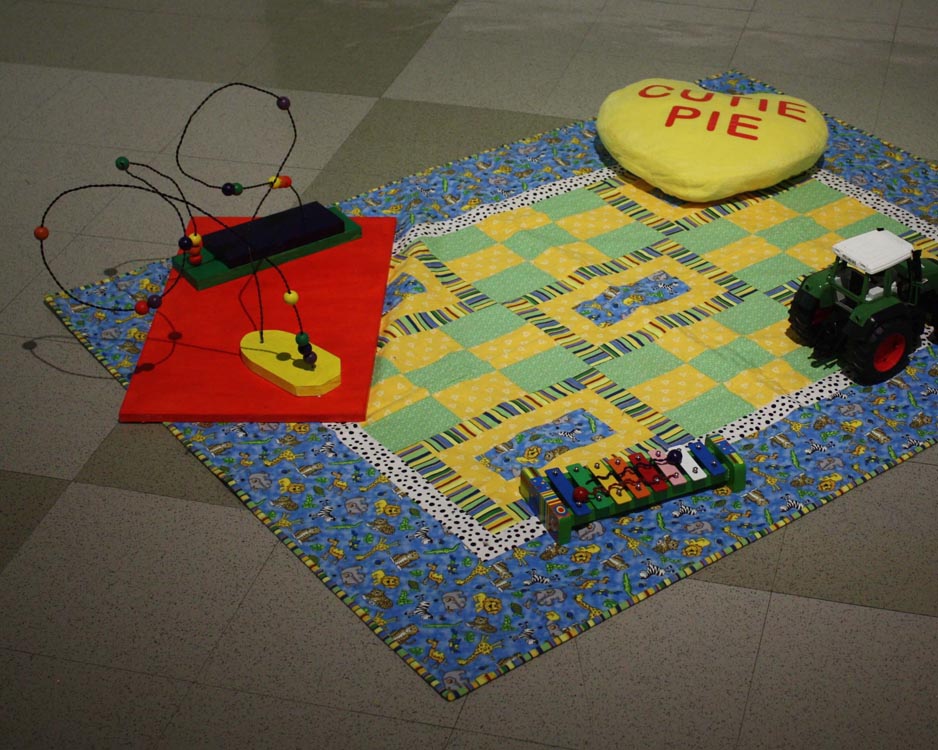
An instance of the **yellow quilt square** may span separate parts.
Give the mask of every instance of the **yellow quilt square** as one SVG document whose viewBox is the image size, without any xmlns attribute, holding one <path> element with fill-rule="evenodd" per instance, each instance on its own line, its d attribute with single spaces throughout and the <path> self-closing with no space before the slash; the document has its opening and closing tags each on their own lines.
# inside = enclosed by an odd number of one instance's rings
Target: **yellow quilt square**
<svg viewBox="0 0 938 750">
<path fill-rule="evenodd" d="M 780 357 L 803 346 L 793 340 L 789 334 L 789 324 L 787 320 L 781 320 L 748 336 L 752 340 L 775 357 Z"/>
<path fill-rule="evenodd" d="M 731 379 L 725 384 L 727 389 L 750 403 L 757 409 L 767 405 L 777 398 L 802 388 L 812 383 L 809 379 L 795 370 L 785 360 L 775 360 L 761 367 L 745 371 Z"/>
<path fill-rule="evenodd" d="M 660 412 L 665 412 L 680 406 L 716 387 L 719 384 L 690 365 L 684 364 L 658 377 L 630 388 L 633 394 L 650 407 Z"/>
<path fill-rule="evenodd" d="M 509 248 L 501 244 L 496 244 L 463 257 L 447 261 L 448 268 L 459 277 L 471 283 L 487 278 L 499 272 L 523 263 L 524 259 Z"/>
<path fill-rule="evenodd" d="M 842 237 L 834 233 L 828 233 L 821 237 L 798 244 L 788 249 L 787 254 L 815 270 L 819 270 L 828 266 L 836 259 L 832 247 L 835 243 L 841 241 Z"/>
<path fill-rule="evenodd" d="M 706 254 L 706 260 L 722 269 L 731 273 L 750 266 L 779 254 L 779 249 L 758 235 L 751 235 Z"/>
<path fill-rule="evenodd" d="M 726 217 L 727 220 L 753 234 L 800 215 L 793 210 L 774 200 L 765 200 Z"/>
<path fill-rule="evenodd" d="M 875 210 L 861 203 L 854 198 L 846 196 L 840 199 L 811 211 L 807 215 L 820 225 L 831 230 L 836 230 L 864 219 L 876 213 Z"/>
<path fill-rule="evenodd" d="M 570 234 L 579 239 L 584 240 L 603 234 L 633 223 L 632 219 L 620 211 L 610 206 L 600 206 L 600 207 L 559 219 L 555 223 Z"/>
<path fill-rule="evenodd" d="M 685 362 L 689 361 L 706 351 L 716 349 L 738 338 L 738 334 L 712 319 L 711 317 L 695 323 L 689 327 L 673 329 L 657 340 L 657 345 Z"/>
<path fill-rule="evenodd" d="M 557 345 L 549 336 L 533 326 L 525 326 L 509 333 L 471 348 L 472 353 L 498 370 L 502 369 L 517 362 L 553 348 Z"/>
<path fill-rule="evenodd" d="M 479 377 L 462 382 L 436 393 L 434 398 L 463 420 L 482 412 L 494 405 L 524 395 L 524 390 L 499 372 L 490 372 Z"/>
<path fill-rule="evenodd" d="M 392 339 L 379 351 L 378 356 L 391 362 L 400 372 L 409 372 L 437 361 L 447 354 L 463 349 L 461 345 L 441 329 L 434 329 Z"/>
<path fill-rule="evenodd" d="M 594 247 L 584 242 L 576 242 L 552 247 L 542 253 L 532 261 L 533 265 L 552 276 L 559 278 L 567 276 L 584 266 L 604 263 L 609 261 L 609 257 Z"/>
<path fill-rule="evenodd" d="M 375 422 L 399 410 L 415 403 L 427 397 L 429 393 L 426 389 L 415 386 L 404 375 L 395 375 L 373 385 L 370 390 L 367 412 L 367 423 Z"/>
<path fill-rule="evenodd" d="M 477 223 L 475 226 L 497 242 L 503 242 L 518 232 L 545 226 L 551 223 L 550 217 L 530 206 L 524 206 L 510 211 L 506 211 L 486 218 Z"/>
</svg>

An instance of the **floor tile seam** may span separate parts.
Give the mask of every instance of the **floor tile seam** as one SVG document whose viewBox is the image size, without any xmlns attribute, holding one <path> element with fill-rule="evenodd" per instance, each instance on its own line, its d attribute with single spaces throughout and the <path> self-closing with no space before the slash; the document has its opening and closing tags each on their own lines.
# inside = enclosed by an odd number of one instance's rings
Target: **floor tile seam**
<svg viewBox="0 0 938 750">
<path fill-rule="evenodd" d="M 774 590 L 770 593 L 808 601 L 813 601 L 881 612 L 888 614 L 905 615 L 905 616 L 925 618 L 927 620 L 938 620 L 938 613 L 934 614 L 923 613 L 901 608 L 885 606 L 879 606 L 857 602 L 845 601 L 841 599 L 795 593 L 782 590 Z"/>
<path fill-rule="evenodd" d="M 400 67 L 398 72 L 381 93 L 379 96 L 375 97 L 375 101 L 363 117 L 362 121 L 374 108 L 376 102 L 386 98 L 387 93 L 395 84 L 437 33 L 445 21 L 453 14 L 456 7 L 459 3 L 457 2 L 452 5 L 448 11 L 439 18 L 435 27 L 427 33 L 420 46 L 415 49 L 407 60 Z"/>
<path fill-rule="evenodd" d="M 195 685 L 193 681 L 173 676 L 139 670 L 131 669 L 58 655 L 53 655 L 21 649 L 0 646 L 0 652 L 22 654 L 27 656 L 66 662 L 70 664 L 85 666 L 112 672 L 118 672 L 138 677 L 142 676 L 164 680 L 176 684 L 185 685 L 185 689 L 179 692 L 178 700 L 171 700 L 169 714 L 157 734 L 134 732 L 134 739 L 142 737 L 158 741 L 165 738 L 166 732 L 181 709 Z M 94 725 L 105 726 L 100 722 L 88 722 Z"/>
<path fill-rule="evenodd" d="M 84 147 L 100 149 L 124 149 L 134 154 L 133 160 L 138 162 L 139 158 L 174 156 L 179 136 L 173 134 L 168 141 L 157 150 L 149 149 L 142 149 L 125 144 L 103 144 L 99 142 L 92 142 L 65 140 L 54 138 L 41 138 L 7 134 L 2 137 L 4 141 L 42 146 L 47 146 L 51 144 L 67 147 Z M 276 164 L 272 162 L 257 161 L 249 159 L 224 159 L 200 156 L 197 154 L 181 152 L 181 157 L 197 159 L 204 162 L 211 163 L 269 167 Z M 321 171 L 323 167 L 296 164 L 295 168 L 311 171 Z M 373 99 L 372 106 L 378 101 L 378 97 L 356 97 L 363 99 Z M 4 148 L 13 144 L 3 143 Z M 121 176 L 115 173 L 115 180 Z M 336 96 L 354 96 L 340 94 Z"/>
<path fill-rule="evenodd" d="M 0 307 L 0 316 L 11 307 L 22 301 L 26 301 L 25 295 L 33 283 L 43 277 L 47 278 L 49 282 L 49 288 L 46 294 L 55 294 L 64 290 L 59 286 L 49 272 L 49 266 L 54 272 L 56 262 L 61 260 L 82 236 L 89 239 L 103 239 L 92 235 L 83 235 L 80 231 L 70 232 L 64 231 L 69 237 L 63 246 L 52 251 L 45 247 L 45 263 L 27 276 L 17 292 L 8 298 L 7 302 Z M 30 254 L 34 253 L 42 264 L 42 254 L 36 250 L 30 250 Z M 74 292 L 75 285 L 64 284 L 65 288 Z M 40 216 L 36 216 L 37 224 L 44 220 Z M 150 262 L 144 258 L 141 263 Z"/>
<path fill-rule="evenodd" d="M 897 22 L 896 27 L 897 36 L 899 30 L 902 29 L 913 32 L 923 31 L 922 30 L 931 32 L 938 31 L 938 22 L 934 22 L 925 24 L 917 24 Z"/>
<path fill-rule="evenodd" d="M 883 113 L 883 102 L 885 98 L 891 71 L 893 68 L 893 61 L 896 50 L 896 40 L 898 32 L 898 16 L 893 26 L 893 31 L 890 43 L 889 52 L 876 100 L 876 109 L 873 119 L 873 128 L 874 132 L 879 132 L 880 126 L 880 120 Z"/>
<path fill-rule="evenodd" d="M 64 480 L 60 477 L 58 477 L 48 474 L 23 470 L 9 469 L 0 469 L 0 474 L 15 474 L 20 475 L 27 479 L 47 479 L 57 481 L 62 481 L 70 484 L 71 480 Z M 67 488 L 67 486 L 63 488 L 63 493 Z M 6 335 L 1 333 L 0 333 L 0 335 Z"/>
<path fill-rule="evenodd" d="M 109 210 L 111 206 L 119 197 L 119 191 L 115 188 L 110 196 L 97 211 L 90 211 L 85 216 L 84 221 L 78 221 L 74 227 L 69 227 L 69 231 L 74 235 L 71 241 L 81 235 L 82 231 L 89 226 L 102 215 Z M 98 148 L 102 149 L 109 148 L 125 148 L 121 146 L 103 146 L 99 144 L 72 143 L 59 140 L 28 139 L 15 137 L 11 137 L 6 140 L 21 143 L 28 143 L 47 146 L 51 144 L 66 146 L 74 146 Z M 50 196 L 44 212 L 48 212 L 54 203 L 67 193 L 73 192 L 78 185 L 61 183 L 60 193 Z M 159 155 L 159 152 L 143 151 L 127 148 L 129 153 Z M 44 221 L 44 215 L 36 216 L 37 224 Z M 89 183 L 80 184 L 97 184 L 106 185 L 107 183 Z"/>
<path fill-rule="evenodd" d="M 736 739 L 733 748 L 742 748 L 741 744 L 743 731 L 746 724 L 752 701 L 761 652 L 772 602 L 773 592 L 769 591 L 766 598 L 758 642 L 753 656 L 752 665 L 749 675 L 746 696 L 740 716 Z"/>
<path fill-rule="evenodd" d="M 792 30 L 780 31 L 769 30 L 753 28 L 748 28 L 744 31 L 754 34 L 763 34 L 767 36 L 774 36 L 816 40 L 822 42 L 832 41 L 847 42 L 853 42 L 863 45 L 870 45 L 874 44 L 887 45 L 891 48 L 892 40 L 888 38 L 874 39 L 867 39 L 855 36 L 831 34 L 818 32 L 810 33 L 800 33 Z"/>
<path fill-rule="evenodd" d="M 108 483 L 107 479 L 93 480 L 80 478 L 82 473 L 94 457 L 90 457 L 77 472 L 71 483 L 77 486 L 92 488 L 114 490 L 122 492 L 130 492 L 156 498 L 189 503 L 194 508 L 202 509 L 206 507 L 212 508 L 218 511 L 225 511 L 229 513 L 242 513 L 245 509 L 243 504 L 235 505 L 226 505 L 214 502 L 210 502 L 172 495 L 166 495 L 157 490 L 151 491 L 145 489 L 133 488 L 120 484 Z M 233 492 L 229 486 L 228 491 Z"/>
<path fill-rule="evenodd" d="M 253 578 L 245 585 L 241 596 L 232 608 L 228 617 L 216 630 L 215 638 L 205 650 L 205 654 L 194 674 L 205 674 L 209 666 L 216 654 L 224 637 L 230 632 L 234 630 L 234 624 L 245 602 L 254 589 L 264 570 L 275 553 L 280 540 L 276 538 L 271 541 L 268 553 L 257 566 Z M 230 511 L 242 512 L 242 508 L 222 506 L 216 506 Z M 199 501 L 184 500 L 187 502 L 194 503 Z M 199 684 L 208 684 L 195 680 Z M 215 687 L 226 687 L 219 685 Z"/>
<path fill-rule="evenodd" d="M 552 744 L 526 738 L 522 739 L 505 734 L 493 733 L 464 728 L 454 727 L 453 730 L 444 747 L 449 748 L 454 734 L 458 732 L 476 737 L 485 737 L 503 740 L 519 741 L 531 746 L 539 748 L 550 748 L 553 750 L 578 750 L 578 746 L 559 744 Z"/>
<path fill-rule="evenodd" d="M 195 681 L 169 674 L 165 674 L 158 672 L 130 668 L 103 663 L 97 661 L 47 653 L 41 650 L 32 650 L 0 645 L 0 652 L 5 652 L 40 658 L 66 662 L 70 664 L 96 668 L 107 671 L 119 672 L 128 675 L 148 677 L 184 685 L 193 685 Z"/>
<path fill-rule="evenodd" d="M 26 293 L 29 287 L 42 276 L 46 273 L 44 269 L 38 269 L 32 274 L 27 273 L 25 279 L 21 279 L 20 288 L 11 295 L 4 304 L 0 305 L 0 316 L 15 305 L 21 296 Z"/>
<path fill-rule="evenodd" d="M 557 118 L 567 120 L 571 123 L 585 118 L 568 117 L 557 114 L 546 106 L 551 94 L 556 89 L 551 89 L 549 93 L 545 94 L 536 106 L 525 109 L 488 106 L 481 106 L 470 104 L 462 104 L 444 99 L 427 96 L 423 98 L 416 98 L 412 96 L 384 95 L 380 98 L 385 101 L 400 102 L 406 102 L 418 104 L 429 104 L 444 107 L 457 107 L 461 109 L 513 114 L 529 116 L 531 115 Z M 510 144 L 506 143 L 484 148 L 483 153 Z M 470 153 L 464 153 L 453 160 L 457 161 L 474 155 Z M 402 178 L 408 175 L 400 176 L 397 178 Z M 538 134 L 532 134 L 533 138 Z"/>
<path fill-rule="evenodd" d="M 521 733 L 522 728 L 514 725 L 509 725 L 505 727 L 506 731 L 498 734 L 494 733 L 475 730 L 465 727 L 461 727 L 457 724 L 454 728 L 454 732 L 464 732 L 469 734 L 534 745 L 535 747 L 553 748 L 557 750 L 579 750 L 579 746 L 546 744 L 538 740 L 531 739 L 530 736 Z M 512 730 L 518 730 L 515 734 Z M 466 700 L 466 698 L 462 698 L 459 700 Z"/>
<path fill-rule="evenodd" d="M 738 31 L 737 37 L 732 51 L 727 62 L 727 70 L 736 70 L 733 66 L 733 62 L 739 52 L 740 45 L 745 34 L 749 26 L 749 23 L 752 16 L 755 0 L 753 1 L 748 11 L 746 21 Z"/>
<path fill-rule="evenodd" d="M 608 5 L 607 1 L 601 9 L 595 12 L 593 18 L 579 42 L 576 46 L 563 69 L 554 81 L 551 87 L 545 94 L 542 101 L 539 103 L 540 108 L 537 114 L 552 116 L 556 116 L 549 112 L 549 103 L 566 75 L 571 69 L 581 52 L 587 44 L 591 34 L 596 27 L 602 23 L 601 18 L 602 13 Z"/>
<path fill-rule="evenodd" d="M 272 691 L 242 688 L 219 682 L 200 679 L 196 679 L 192 681 L 193 690 L 198 687 L 230 691 L 244 695 L 275 699 L 279 702 L 287 702 L 302 706 L 328 709 L 354 715 L 384 720 L 389 719 L 419 726 L 441 729 L 458 729 L 455 723 L 438 723 L 431 720 L 419 720 L 406 718 L 390 713 L 383 713 L 352 708 L 342 703 L 332 703 L 319 700 L 304 700 L 292 692 L 288 695 Z M 417 689 L 423 689 L 423 684 L 417 684 Z"/>
<path fill-rule="evenodd" d="M 871 40 L 848 35 L 841 35 L 834 33 L 821 33 L 815 25 L 812 32 L 801 32 L 789 29 L 788 24 L 784 24 L 785 31 L 768 30 L 756 28 L 750 25 L 760 16 L 780 20 L 787 18 L 812 21 L 825 22 L 832 24 L 838 24 L 839 29 L 843 23 L 851 23 L 864 24 L 868 26 L 893 27 L 893 39 L 896 28 L 900 25 L 898 13 L 892 22 L 851 18 L 832 18 L 828 16 L 816 16 L 804 13 L 793 14 L 779 11 L 759 11 L 752 7 L 749 12 L 745 26 L 746 30 L 755 32 L 762 31 L 768 34 L 777 34 L 818 38 L 840 39 L 850 41 L 868 42 L 885 40 Z"/>
<path fill-rule="evenodd" d="M 58 86 L 48 87 L 42 87 L 40 96 L 34 96 L 30 112 L 21 113 L 21 116 L 29 116 L 40 111 L 44 106 L 67 87 L 73 84 L 78 77 L 85 71 L 81 68 L 73 68 L 57 66 L 49 66 L 33 63 L 28 63 L 4 61 L 3 64 L 26 68 L 66 72 L 66 78 Z M 2 133 L 2 137 L 7 137 L 10 133 Z"/>
<path fill-rule="evenodd" d="M 158 742 L 162 743 L 166 741 L 168 733 L 173 726 L 176 719 L 181 713 L 183 706 L 187 704 L 191 695 L 196 688 L 197 683 L 193 681 L 188 681 L 188 685 L 181 695 L 178 704 L 169 713 L 165 721 L 164 721 L 156 738 Z"/>
<path fill-rule="evenodd" d="M 791 592 L 774 588 L 770 590 L 755 587 L 712 580 L 696 580 L 700 584 L 714 585 L 769 594 L 771 599 L 773 595 L 783 596 L 808 601 L 813 601 L 884 612 L 888 614 L 896 614 L 938 620 L 938 614 L 930 614 L 892 607 L 878 606 L 856 602 L 845 601 L 840 599 Z"/>
</svg>

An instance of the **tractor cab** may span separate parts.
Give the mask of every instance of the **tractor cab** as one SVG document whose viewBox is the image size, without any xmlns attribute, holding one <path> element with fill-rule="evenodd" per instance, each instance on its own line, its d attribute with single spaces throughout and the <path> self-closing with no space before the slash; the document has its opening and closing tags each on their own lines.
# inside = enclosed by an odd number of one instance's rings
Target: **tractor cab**
<svg viewBox="0 0 938 750">
<path fill-rule="evenodd" d="M 836 293 L 836 303 L 851 309 L 862 303 L 874 301 L 884 297 L 900 297 L 903 301 L 914 303 L 913 299 L 904 299 L 916 291 L 916 286 L 908 283 L 912 272 L 910 263 L 915 257 L 914 248 L 910 243 L 890 232 L 881 229 L 865 233 L 842 241 L 832 246 L 837 259 L 830 270 L 830 281 Z"/>
</svg>

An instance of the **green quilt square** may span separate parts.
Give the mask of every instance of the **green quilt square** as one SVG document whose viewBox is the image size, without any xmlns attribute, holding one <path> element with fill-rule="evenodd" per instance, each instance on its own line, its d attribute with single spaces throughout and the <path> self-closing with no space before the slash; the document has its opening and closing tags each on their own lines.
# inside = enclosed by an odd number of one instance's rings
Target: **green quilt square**
<svg viewBox="0 0 938 750">
<path fill-rule="evenodd" d="M 749 338 L 739 338 L 716 349 L 706 351 L 690 361 L 691 365 L 704 374 L 718 382 L 726 382 L 743 370 L 762 366 L 776 358 Z"/>
<path fill-rule="evenodd" d="M 522 319 L 501 305 L 496 304 L 481 310 L 477 311 L 448 323 L 444 327 L 444 332 L 451 337 L 465 348 L 471 348 L 509 333 L 528 324 Z"/>
<path fill-rule="evenodd" d="M 788 309 L 782 304 L 760 293 L 755 293 L 745 298 L 743 303 L 715 315 L 713 320 L 742 335 L 748 335 L 788 318 Z"/>
<path fill-rule="evenodd" d="M 504 245 L 526 260 L 532 260 L 538 257 L 551 248 L 576 243 L 578 239 L 559 226 L 552 224 L 535 229 L 518 232 L 504 241 Z"/>
<path fill-rule="evenodd" d="M 480 291 L 491 298 L 503 302 L 518 298 L 532 291 L 555 282 L 555 277 L 528 263 L 524 263 L 504 270 L 489 277 L 475 282 L 474 286 Z"/>
<path fill-rule="evenodd" d="M 608 205 L 604 200 L 590 190 L 582 188 L 556 196 L 551 197 L 539 202 L 532 207 L 536 210 L 545 214 L 555 221 L 566 217 Z"/>
<path fill-rule="evenodd" d="M 615 359 L 598 364 L 596 368 L 610 379 L 626 389 L 661 375 L 675 369 L 683 364 L 682 360 L 656 344 L 649 344 Z"/>
<path fill-rule="evenodd" d="M 702 436 L 752 412 L 753 408 L 751 404 L 728 390 L 721 384 L 687 403 L 667 412 L 667 416 L 682 427 L 689 433 L 696 436 Z"/>
<path fill-rule="evenodd" d="M 586 371 L 588 367 L 574 355 L 561 347 L 557 347 L 527 358 L 520 362 L 508 366 L 502 369 L 501 373 L 527 392 L 535 392 L 568 378 L 576 376 Z"/>
<path fill-rule="evenodd" d="M 786 250 L 799 244 L 828 234 L 829 230 L 819 224 L 810 217 L 799 216 L 757 233 L 762 237 L 776 247 Z"/>
<path fill-rule="evenodd" d="M 492 366 L 480 359 L 470 352 L 463 350 L 447 354 L 435 362 L 431 364 L 410 372 L 407 377 L 411 382 L 432 392 L 437 392 L 461 382 L 473 379 L 493 370 Z"/>
<path fill-rule="evenodd" d="M 477 227 L 471 226 L 453 233 L 437 237 L 424 237 L 420 240 L 427 245 L 435 256 L 444 262 L 466 256 L 493 245 L 497 244 L 494 240 Z"/>
<path fill-rule="evenodd" d="M 769 291 L 789 281 L 798 279 L 814 270 L 806 264 L 786 254 L 780 254 L 734 272 L 735 276 L 752 286 L 762 291 Z"/>
<path fill-rule="evenodd" d="M 442 432 L 458 423 L 459 419 L 455 414 L 432 398 L 426 398 L 366 426 L 366 431 L 375 439 L 392 451 L 398 451 L 428 437 Z"/>
<path fill-rule="evenodd" d="M 815 362 L 812 347 L 802 346 L 781 357 L 796 371 L 815 382 L 839 370 L 839 365 L 835 358 L 821 363 Z"/>
<path fill-rule="evenodd" d="M 611 258 L 616 258 L 648 247 L 660 241 L 664 238 L 659 232 L 639 222 L 635 222 L 591 238 L 588 242 L 593 247 Z"/>
<path fill-rule="evenodd" d="M 685 248 L 698 255 L 704 255 L 709 252 L 726 246 L 749 236 L 748 232 L 734 223 L 724 219 L 720 219 L 686 231 L 674 236 L 675 240 L 680 242 Z"/>
<path fill-rule="evenodd" d="M 372 381 L 373 384 L 377 384 L 392 376 L 399 374 L 400 370 L 389 358 L 380 357 L 380 351 L 375 360 Z"/>
<path fill-rule="evenodd" d="M 866 232 L 875 230 L 881 227 L 898 235 L 908 232 L 909 228 L 898 221 L 886 215 L 877 213 L 866 218 L 860 221 L 838 229 L 836 233 L 845 238 L 850 238 Z"/>
<path fill-rule="evenodd" d="M 817 180 L 811 179 L 803 184 L 790 189 L 774 197 L 776 201 L 790 209 L 804 214 L 843 198 L 843 194 Z"/>
</svg>

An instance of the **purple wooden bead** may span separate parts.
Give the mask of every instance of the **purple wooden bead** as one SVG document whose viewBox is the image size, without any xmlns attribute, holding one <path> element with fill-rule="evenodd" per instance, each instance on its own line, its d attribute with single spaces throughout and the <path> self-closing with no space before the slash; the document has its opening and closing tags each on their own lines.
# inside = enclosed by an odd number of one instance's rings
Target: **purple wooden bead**
<svg viewBox="0 0 938 750">
<path fill-rule="evenodd" d="M 162 296 L 158 294 L 153 294 L 147 297 L 147 304 L 150 309 L 156 309 L 160 307 L 162 303 Z"/>
<path fill-rule="evenodd" d="M 306 363 L 312 366 L 316 365 L 317 357 L 315 351 L 311 351 L 310 353 L 304 355 L 303 358 Z"/>
<path fill-rule="evenodd" d="M 279 109 L 284 110 L 289 110 L 291 103 L 289 98 L 285 96 L 281 96 L 277 98 L 277 105 Z"/>
</svg>

